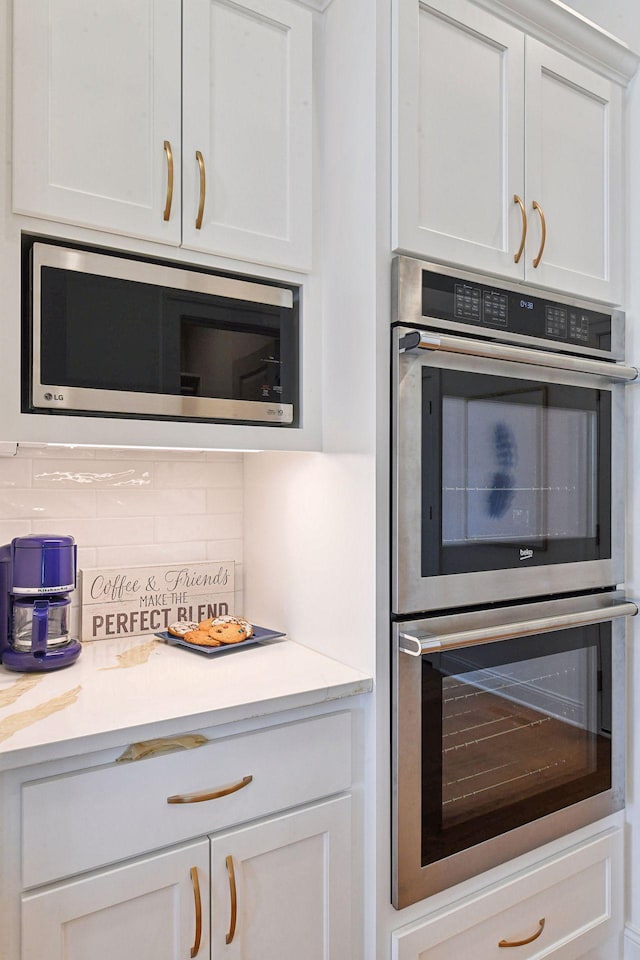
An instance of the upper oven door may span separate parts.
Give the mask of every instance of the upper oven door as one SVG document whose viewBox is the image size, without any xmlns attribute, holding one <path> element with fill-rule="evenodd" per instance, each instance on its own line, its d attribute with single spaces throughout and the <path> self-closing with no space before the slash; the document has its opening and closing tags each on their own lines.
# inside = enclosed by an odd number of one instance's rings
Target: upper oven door
<svg viewBox="0 0 640 960">
<path fill-rule="evenodd" d="M 555 357 L 531 350 L 491 343 L 479 343 L 451 336 L 434 336 L 400 327 L 394 331 L 395 385 L 394 411 L 393 612 L 399 615 L 444 608 L 615 585 L 623 580 L 624 516 L 624 457 L 623 386 L 604 374 L 631 369 L 601 361 L 560 358 L 570 369 L 533 364 L 536 358 L 553 363 Z"/>
</svg>

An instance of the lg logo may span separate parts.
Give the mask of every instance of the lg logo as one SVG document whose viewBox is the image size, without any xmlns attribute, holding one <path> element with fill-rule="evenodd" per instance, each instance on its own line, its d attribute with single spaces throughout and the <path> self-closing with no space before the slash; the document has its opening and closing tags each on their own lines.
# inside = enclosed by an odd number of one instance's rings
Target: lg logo
<svg viewBox="0 0 640 960">
<path fill-rule="evenodd" d="M 64 395 L 60 394 L 53 394 L 48 392 L 44 394 L 44 401 L 64 401 Z"/>
</svg>

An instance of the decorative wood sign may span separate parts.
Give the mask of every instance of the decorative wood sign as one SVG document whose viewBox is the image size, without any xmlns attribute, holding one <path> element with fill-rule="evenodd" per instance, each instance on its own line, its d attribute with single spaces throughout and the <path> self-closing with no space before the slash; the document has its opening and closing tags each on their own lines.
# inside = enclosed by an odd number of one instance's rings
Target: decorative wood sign
<svg viewBox="0 0 640 960">
<path fill-rule="evenodd" d="M 118 569 L 89 569 L 81 571 L 82 621 L 82 640 L 94 640 L 165 631 L 172 622 L 186 620 L 198 622 L 207 618 L 234 613 L 234 561 L 218 561 Z"/>
</svg>

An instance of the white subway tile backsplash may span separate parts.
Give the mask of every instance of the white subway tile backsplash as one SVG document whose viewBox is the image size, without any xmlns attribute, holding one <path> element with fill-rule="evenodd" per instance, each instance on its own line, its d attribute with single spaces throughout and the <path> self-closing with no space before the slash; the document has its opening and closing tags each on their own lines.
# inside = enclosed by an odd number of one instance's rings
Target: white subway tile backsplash
<svg viewBox="0 0 640 960">
<path fill-rule="evenodd" d="M 0 490 L 0 518 L 29 518 L 37 525 L 38 520 L 59 517 L 84 517 L 96 515 L 96 505 L 95 494 L 92 490 L 80 491 L 62 491 L 20 489 Z"/>
<path fill-rule="evenodd" d="M 220 488 L 239 487 L 242 482 L 243 466 L 241 462 L 234 462 L 208 461 L 201 463 L 191 463 L 186 466 L 179 462 L 160 462 L 155 465 L 155 485 L 159 488 L 171 488 L 202 487 L 210 490 Z"/>
<path fill-rule="evenodd" d="M 243 560 L 243 539 L 237 539 L 235 540 L 223 540 L 211 541 L 206 544 L 206 560 L 232 560 L 240 564 Z"/>
<path fill-rule="evenodd" d="M 144 462 L 180 461 L 185 463 L 205 461 L 207 456 L 206 451 L 196 450 L 168 450 L 140 449 L 125 447 L 127 448 L 95 448 L 97 458 L 116 460 L 123 459 L 130 460 L 134 459 Z"/>
<path fill-rule="evenodd" d="M 97 557 L 96 566 L 107 568 L 116 568 L 120 566 L 147 566 L 177 562 L 194 562 L 207 560 L 206 544 L 195 542 L 185 543 L 156 543 L 125 546 L 98 547 L 96 551 Z"/>
<path fill-rule="evenodd" d="M 236 564 L 236 611 L 242 612 L 243 584 L 243 455 L 239 452 L 117 449 L 19 444 L 17 456 L 0 459 L 0 544 L 29 533 L 71 533 L 78 545 L 78 568 L 83 569 L 211 560 L 233 560 Z M 80 624 L 79 592 L 72 601 L 72 631 L 79 636 Z"/>
<path fill-rule="evenodd" d="M 44 533 L 70 533 L 78 544 L 97 547 L 108 546 L 138 545 L 153 542 L 154 536 L 154 520 L 149 517 L 113 518 L 108 519 L 94 518 L 75 519 L 67 518 L 42 522 L 38 525 L 33 525 L 33 532 Z"/>
<path fill-rule="evenodd" d="M 169 490 L 163 491 L 141 490 L 96 491 L 97 514 L 106 518 L 128 516 L 180 516 L 186 514 L 202 514 L 206 509 L 206 491 L 202 489 L 189 489 L 185 490 Z"/>
<path fill-rule="evenodd" d="M 98 564 L 98 559 L 97 550 L 94 548 L 78 546 L 77 557 L 77 564 L 78 570 L 95 568 Z"/>
<path fill-rule="evenodd" d="M 27 459 L 32 461 L 41 459 L 46 460 L 60 459 L 83 460 L 96 458 L 96 448 L 90 447 L 82 447 L 70 445 L 51 445 L 35 443 L 19 443 L 17 457 Z"/>
<path fill-rule="evenodd" d="M 0 518 L 0 545 L 9 544 L 15 537 L 27 535 L 31 533 L 31 525 L 29 520 L 11 520 Z"/>
<path fill-rule="evenodd" d="M 234 514 L 218 514 L 214 515 L 204 514 L 194 516 L 172 517 L 159 517 L 155 519 L 156 541 L 169 542 L 238 539 L 242 536 L 242 513 Z"/>
<path fill-rule="evenodd" d="M 31 486 L 31 472 L 29 462 L 15 457 L 0 459 L 0 489 L 13 488 L 27 488 Z"/>
<path fill-rule="evenodd" d="M 118 462 L 99 460 L 84 461 L 80 464 L 65 460 L 60 461 L 56 460 L 45 461 L 41 460 L 33 461 L 32 484 L 33 488 L 62 489 L 98 489 L 116 487 L 134 488 L 151 487 L 153 479 L 153 464 L 142 464 L 126 461 Z"/>
<path fill-rule="evenodd" d="M 243 510 L 243 492 L 241 488 L 235 487 L 231 488 L 208 489 L 206 492 L 206 512 L 211 514 L 234 513 L 242 514 Z"/>
</svg>

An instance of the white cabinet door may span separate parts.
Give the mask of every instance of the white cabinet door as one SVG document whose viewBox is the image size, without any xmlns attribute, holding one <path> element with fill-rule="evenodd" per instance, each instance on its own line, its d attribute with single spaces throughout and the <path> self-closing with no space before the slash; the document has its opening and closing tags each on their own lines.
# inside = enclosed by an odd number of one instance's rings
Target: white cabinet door
<svg viewBox="0 0 640 960">
<path fill-rule="evenodd" d="M 498 883 L 478 889 L 469 896 L 401 927 L 392 933 L 391 959 L 396 960 L 498 960 L 512 946 L 517 960 L 540 960 L 552 957 L 558 960 L 578 960 L 601 944 L 597 957 L 617 958 L 624 911 L 623 866 L 623 832 L 615 828 L 604 831 Z"/>
<path fill-rule="evenodd" d="M 526 277 L 548 286 L 585 296 L 619 303 L 622 293 L 622 262 L 621 239 L 622 215 L 622 91 L 617 85 L 537 41 L 526 38 L 526 189 L 529 219 L 526 264 Z M 546 241 L 538 266 L 533 266 L 542 245 L 542 214 L 546 221 Z M 532 208 L 535 200 L 541 210 Z"/>
<path fill-rule="evenodd" d="M 81 0 L 32 0 L 14 5 L 14 130 L 13 209 L 18 212 L 176 244 L 180 243 L 180 105 L 181 35 L 180 0 Z M 170 176 L 169 150 L 172 154 L 174 197 L 171 211 L 166 210 Z"/>
<path fill-rule="evenodd" d="M 396 112 L 394 129 L 395 183 L 393 249 L 520 278 L 523 268 L 513 260 L 520 243 L 523 219 L 513 195 L 524 196 L 523 74 L 524 38 L 521 32 L 464 0 L 398 0 L 394 71 Z"/>
<path fill-rule="evenodd" d="M 220 0 L 190 0 L 184 5 L 183 124 L 183 246 L 198 250 L 296 269 L 309 268 L 311 256 L 311 38 L 312 12 L 287 0 L 239 0 L 233 4 Z"/>
<path fill-rule="evenodd" d="M 50 888 L 44 892 L 24 896 L 22 902 L 22 960 L 182 960 L 190 956 L 206 959 L 209 955 L 209 840 L 202 841 Z"/>
<path fill-rule="evenodd" d="M 350 921 L 350 797 L 337 799 L 212 838 L 211 850 L 212 930 L 212 954 L 232 960 L 351 960 Z"/>
</svg>

